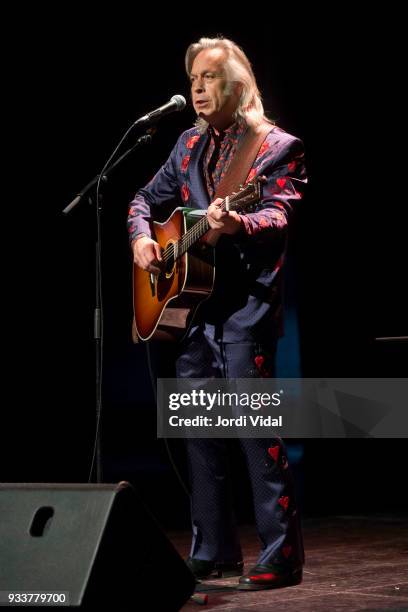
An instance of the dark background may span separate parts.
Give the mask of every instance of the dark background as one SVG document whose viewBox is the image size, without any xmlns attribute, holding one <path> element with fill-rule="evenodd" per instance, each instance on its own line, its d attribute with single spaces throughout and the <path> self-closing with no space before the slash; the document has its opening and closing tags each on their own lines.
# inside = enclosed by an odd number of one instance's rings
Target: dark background
<svg viewBox="0 0 408 612">
<path fill-rule="evenodd" d="M 17 33 L 8 51 L 13 106 L 3 122 L 12 136 L 8 152 L 11 198 L 5 207 L 12 218 L 3 225 L 4 239 L 12 238 L 4 260 L 8 287 L 4 301 L 8 312 L 4 319 L 5 373 L 1 481 L 87 482 L 94 438 L 94 354 L 93 337 L 95 218 L 94 207 L 83 201 L 68 218 L 61 211 L 100 169 L 129 125 L 138 117 L 166 102 L 175 93 L 190 97 L 184 67 L 184 52 L 191 41 L 221 33 L 239 43 L 251 59 L 268 114 L 283 128 L 304 140 L 310 184 L 308 196 L 299 210 L 294 229 L 293 275 L 298 311 L 302 374 L 311 377 L 390 377 L 406 375 L 407 345 L 375 342 L 377 336 L 407 335 L 404 278 L 405 227 L 399 222 L 404 193 L 402 177 L 406 164 L 396 148 L 399 138 L 398 106 L 390 103 L 391 63 L 387 61 L 381 39 L 388 26 L 377 14 L 360 20 L 340 10 L 314 15 L 291 10 L 252 14 L 253 6 L 233 18 L 193 16 L 176 6 L 164 13 L 156 7 L 147 16 L 111 8 L 102 15 L 85 18 L 78 9 L 61 7 L 54 11 L 25 13 L 12 20 Z M 163 119 L 151 145 L 140 150 L 112 174 L 103 198 L 103 290 L 105 319 L 104 368 L 103 448 L 104 481 L 132 480 L 159 518 L 168 525 L 188 524 L 188 502 L 169 463 L 163 442 L 155 438 L 155 413 L 144 347 L 131 344 L 131 267 L 125 223 L 129 201 L 167 157 L 179 133 L 193 124 L 192 108 Z M 402 476 L 405 440 L 316 440 L 290 442 L 304 514 L 404 511 Z M 242 519 L 247 520 L 251 513 L 249 491 L 240 454 L 232 452 Z M 172 441 L 171 447 L 184 475 L 183 449 Z"/>
</svg>

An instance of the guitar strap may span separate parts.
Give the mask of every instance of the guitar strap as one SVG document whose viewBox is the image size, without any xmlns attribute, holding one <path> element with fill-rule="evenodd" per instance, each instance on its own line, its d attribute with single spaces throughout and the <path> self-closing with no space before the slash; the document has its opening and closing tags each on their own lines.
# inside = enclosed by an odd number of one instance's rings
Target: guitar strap
<svg viewBox="0 0 408 612">
<path fill-rule="evenodd" d="M 240 186 L 244 184 L 259 152 L 260 148 L 267 136 L 274 128 L 272 124 L 265 122 L 256 128 L 248 127 L 228 168 L 224 176 L 219 183 L 213 199 L 219 198 L 223 199 L 234 192 L 239 191 Z M 178 337 L 182 337 L 186 329 L 191 312 L 189 308 L 167 307 L 164 311 L 154 336 L 157 339 L 174 341 Z M 133 319 L 132 332 L 132 336 L 133 342 L 138 343 L 138 338 L 134 320 Z"/>
<path fill-rule="evenodd" d="M 269 132 L 274 129 L 274 126 L 266 122 L 254 129 L 249 127 L 244 135 L 238 148 L 229 166 L 227 171 L 217 187 L 214 199 L 219 198 L 223 198 L 232 193 L 239 190 L 240 185 L 244 184 L 259 152 L 260 148 Z"/>
</svg>

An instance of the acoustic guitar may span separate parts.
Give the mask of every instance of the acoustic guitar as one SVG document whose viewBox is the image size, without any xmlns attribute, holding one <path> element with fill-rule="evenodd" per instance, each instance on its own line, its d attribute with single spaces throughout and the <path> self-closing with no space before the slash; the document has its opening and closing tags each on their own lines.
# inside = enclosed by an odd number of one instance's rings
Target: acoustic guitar
<svg viewBox="0 0 408 612">
<path fill-rule="evenodd" d="M 153 236 L 162 249 L 162 269 L 159 275 L 147 272 L 135 264 L 133 268 L 133 297 L 135 324 L 137 335 L 140 340 L 146 341 L 150 339 L 163 338 L 167 331 L 172 337 L 178 329 L 176 336 L 179 340 L 187 333 L 196 312 L 201 303 L 212 294 L 216 269 L 214 257 L 214 249 L 201 239 L 210 228 L 205 210 L 178 207 L 164 223 L 153 221 Z M 241 214 L 250 213 L 261 198 L 261 184 L 265 178 L 260 177 L 223 199 L 219 206 L 224 211 L 234 210 Z"/>
</svg>

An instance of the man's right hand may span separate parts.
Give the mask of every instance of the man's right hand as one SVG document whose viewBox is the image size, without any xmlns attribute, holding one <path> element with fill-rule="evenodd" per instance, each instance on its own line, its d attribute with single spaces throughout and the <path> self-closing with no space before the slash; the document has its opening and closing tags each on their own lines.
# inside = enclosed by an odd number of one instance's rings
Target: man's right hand
<svg viewBox="0 0 408 612">
<path fill-rule="evenodd" d="M 143 236 L 138 239 L 134 240 L 131 245 L 135 263 L 142 269 L 155 274 L 159 274 L 161 271 L 159 264 L 162 260 L 161 249 L 160 245 L 152 239 L 147 236 Z"/>
</svg>

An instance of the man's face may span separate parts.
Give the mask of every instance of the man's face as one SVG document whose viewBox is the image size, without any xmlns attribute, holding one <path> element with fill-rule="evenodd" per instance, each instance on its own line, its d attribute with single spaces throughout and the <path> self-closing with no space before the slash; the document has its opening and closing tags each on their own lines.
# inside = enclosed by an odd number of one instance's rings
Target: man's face
<svg viewBox="0 0 408 612">
<path fill-rule="evenodd" d="M 196 113 L 216 129 L 224 129 L 233 123 L 233 114 L 237 107 L 240 95 L 240 86 L 236 84 L 228 85 L 225 70 L 225 52 L 221 49 L 207 49 L 202 51 L 196 56 L 192 65 L 190 77 L 191 85 L 192 102 Z"/>
</svg>

